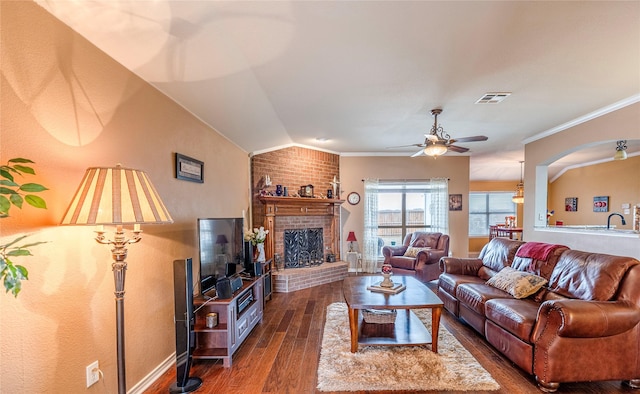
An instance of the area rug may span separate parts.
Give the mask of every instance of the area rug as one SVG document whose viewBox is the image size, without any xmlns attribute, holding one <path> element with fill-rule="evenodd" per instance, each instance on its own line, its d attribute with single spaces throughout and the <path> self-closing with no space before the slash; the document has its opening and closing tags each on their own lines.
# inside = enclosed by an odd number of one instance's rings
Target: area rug
<svg viewBox="0 0 640 394">
<path fill-rule="evenodd" d="M 428 346 L 400 347 L 374 346 L 361 346 L 356 353 L 350 353 L 350 334 L 346 303 L 334 303 L 328 306 L 318 370 L 318 391 L 364 391 L 389 390 L 426 391 L 430 390 L 449 391 L 466 391 L 497 390 L 501 387 L 465 348 L 441 325 L 438 338 L 438 353 L 433 353 Z M 429 309 L 413 310 L 429 330 L 431 329 L 431 313 Z"/>
</svg>

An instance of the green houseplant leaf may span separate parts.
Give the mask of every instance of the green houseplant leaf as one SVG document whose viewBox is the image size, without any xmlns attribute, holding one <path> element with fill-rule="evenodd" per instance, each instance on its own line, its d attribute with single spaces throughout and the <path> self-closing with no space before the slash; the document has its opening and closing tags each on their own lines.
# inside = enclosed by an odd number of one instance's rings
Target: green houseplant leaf
<svg viewBox="0 0 640 394">
<path fill-rule="evenodd" d="M 35 175 L 35 171 L 30 167 L 18 165 L 15 165 L 13 168 L 17 171 L 23 173 L 32 174 L 30 175 Z"/>
<path fill-rule="evenodd" d="M 31 183 L 26 183 L 28 184 L 24 184 L 19 187 L 19 190 L 32 193 L 35 192 L 41 192 L 45 190 L 49 190 L 47 188 L 39 184 Z"/>
<path fill-rule="evenodd" d="M 28 195 L 25 197 L 25 201 L 30 205 L 36 208 L 38 208 L 47 209 L 45 200 L 38 196 L 32 195 Z"/>
<path fill-rule="evenodd" d="M 11 204 L 10 200 L 5 197 L 1 195 L 0 196 L 0 214 L 3 214 L 3 216 L 7 216 L 7 212 L 8 212 L 11 206 Z"/>
<path fill-rule="evenodd" d="M 24 200 L 18 193 L 10 195 L 10 203 L 19 208 L 22 208 L 22 205 Z"/>
<path fill-rule="evenodd" d="M 21 209 L 24 202 L 35 208 L 46 209 L 46 203 L 43 198 L 31 193 L 38 193 L 48 190 L 45 186 L 35 183 L 18 183 L 15 176 L 35 175 L 35 170 L 31 167 L 22 164 L 29 164 L 35 162 L 24 158 L 13 158 L 8 161 L 7 165 L 0 166 L 0 219 L 9 217 L 9 212 L 12 206 Z M 16 245 L 28 236 L 24 235 L 16 238 L 8 243 L 0 246 L 0 277 L 5 288 L 6 293 L 11 292 L 16 298 L 22 288 L 22 280 L 28 280 L 28 271 L 26 267 L 14 263 L 10 258 L 16 258 L 33 256 L 29 248 L 46 242 L 33 242 L 18 246 Z"/>
<path fill-rule="evenodd" d="M 14 158 L 7 161 L 10 163 L 31 163 L 36 164 L 32 160 L 24 158 Z"/>
</svg>

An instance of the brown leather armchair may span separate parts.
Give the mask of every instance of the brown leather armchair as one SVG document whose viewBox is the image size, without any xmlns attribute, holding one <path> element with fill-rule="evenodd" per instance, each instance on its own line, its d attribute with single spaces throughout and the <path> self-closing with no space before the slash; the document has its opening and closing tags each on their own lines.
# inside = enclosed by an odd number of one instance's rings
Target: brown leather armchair
<svg viewBox="0 0 640 394">
<path fill-rule="evenodd" d="M 393 268 L 392 270 L 394 274 L 403 275 L 413 275 L 423 282 L 428 282 L 438 278 L 440 274 L 439 264 L 438 263 L 441 257 L 447 256 L 449 251 L 449 235 L 440 233 L 420 232 L 406 234 L 402 246 L 387 246 L 383 247 L 382 251 L 384 258 L 384 264 L 390 264 Z"/>
</svg>

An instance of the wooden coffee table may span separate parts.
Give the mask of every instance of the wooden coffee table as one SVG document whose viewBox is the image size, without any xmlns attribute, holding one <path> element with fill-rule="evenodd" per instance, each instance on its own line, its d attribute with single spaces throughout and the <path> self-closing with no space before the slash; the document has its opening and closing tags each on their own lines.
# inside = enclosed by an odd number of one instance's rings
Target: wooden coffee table
<svg viewBox="0 0 640 394">
<path fill-rule="evenodd" d="M 368 286 L 376 284 L 382 280 L 382 275 L 373 275 L 371 276 L 354 276 L 345 278 L 343 284 L 343 293 L 348 307 L 351 338 L 351 353 L 357 352 L 359 345 L 376 346 L 410 346 L 431 344 L 431 350 L 437 354 L 439 325 L 443 304 L 439 297 L 435 294 L 420 281 L 410 276 L 391 276 L 394 283 L 403 283 L 407 288 L 398 294 L 386 294 L 367 290 Z M 365 323 L 359 311 L 363 309 L 394 309 L 399 310 L 394 324 L 387 324 Z M 432 330 L 431 334 L 421 321 L 410 309 L 428 308 L 432 310 Z"/>
</svg>

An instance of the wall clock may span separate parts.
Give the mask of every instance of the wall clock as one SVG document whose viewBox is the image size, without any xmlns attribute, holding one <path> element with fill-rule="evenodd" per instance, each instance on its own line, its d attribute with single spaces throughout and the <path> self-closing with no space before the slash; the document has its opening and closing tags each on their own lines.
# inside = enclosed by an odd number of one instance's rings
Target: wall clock
<svg viewBox="0 0 640 394">
<path fill-rule="evenodd" d="M 360 201 L 360 195 L 356 192 L 352 192 L 348 195 L 347 200 L 351 205 L 355 205 L 359 203 Z"/>
</svg>

